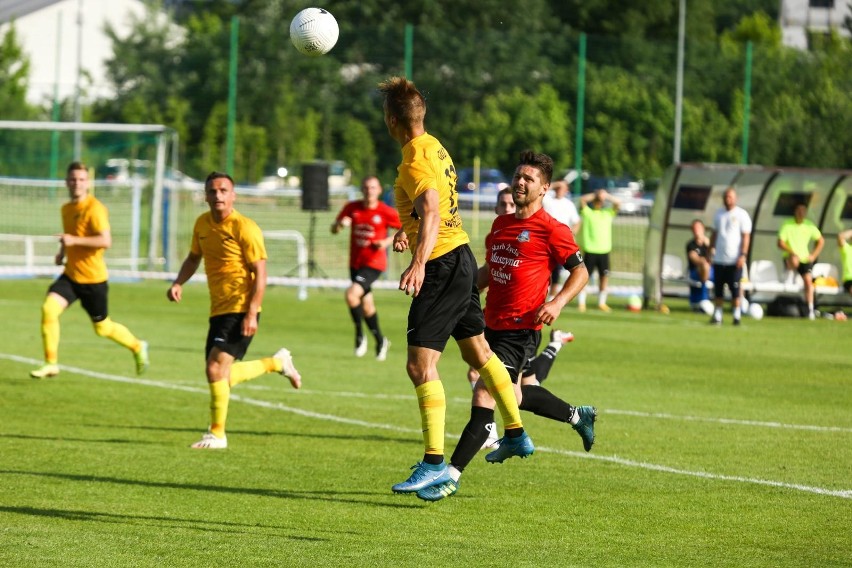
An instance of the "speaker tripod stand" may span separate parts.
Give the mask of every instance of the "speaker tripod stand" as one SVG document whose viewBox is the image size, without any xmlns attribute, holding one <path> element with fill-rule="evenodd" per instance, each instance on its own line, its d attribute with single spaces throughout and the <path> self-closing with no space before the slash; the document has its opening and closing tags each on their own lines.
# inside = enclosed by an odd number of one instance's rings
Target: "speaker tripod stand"
<svg viewBox="0 0 852 568">
<path fill-rule="evenodd" d="M 314 249 L 315 241 L 316 211 L 311 209 L 310 213 L 308 241 L 308 276 L 311 277 L 318 276 L 326 279 L 328 276 L 316 262 Z"/>
</svg>

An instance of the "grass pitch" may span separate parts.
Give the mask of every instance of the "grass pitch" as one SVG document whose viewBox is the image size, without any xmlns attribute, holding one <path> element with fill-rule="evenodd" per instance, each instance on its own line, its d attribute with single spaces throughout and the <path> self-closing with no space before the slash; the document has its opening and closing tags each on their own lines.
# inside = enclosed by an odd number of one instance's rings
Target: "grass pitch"
<svg viewBox="0 0 852 568">
<path fill-rule="evenodd" d="M 208 297 L 204 285 L 189 285 L 179 306 L 165 300 L 166 283 L 111 284 L 111 316 L 151 343 L 152 368 L 141 379 L 134 376 L 132 356 L 120 347 L 94 335 L 84 311 L 76 304 L 63 315 L 59 378 L 36 382 L 27 372 L 41 360 L 40 305 L 49 280 L 0 281 L 0 566 L 427 566 L 852 566 L 852 348 L 852 324 L 823 320 L 747 319 L 742 327 L 714 327 L 676 302 L 670 315 L 627 312 L 615 297 L 613 314 L 567 308 L 557 324 L 578 337 L 563 349 L 545 386 L 571 403 L 598 406 L 597 442 L 591 454 L 584 453 L 578 436 L 566 426 L 525 414 L 525 423 L 538 448 L 533 457 L 489 466 L 480 454 L 465 472 L 458 495 L 432 505 L 389 491 L 422 455 L 419 414 L 404 368 L 404 332 L 408 298 L 397 292 L 377 291 L 381 323 L 393 344 L 386 363 L 352 357 L 352 331 L 341 290 L 311 290 L 309 300 L 300 303 L 293 288 L 270 288 L 259 331 L 248 358 L 269 355 L 283 345 L 292 350 L 305 387 L 295 392 L 281 376 L 268 375 L 234 388 L 228 426 L 230 449 L 211 453 L 187 448 L 206 429 L 208 396 L 202 368 Z M 470 392 L 456 347 L 449 346 L 439 366 L 448 396 L 448 455 L 468 418 Z"/>
</svg>

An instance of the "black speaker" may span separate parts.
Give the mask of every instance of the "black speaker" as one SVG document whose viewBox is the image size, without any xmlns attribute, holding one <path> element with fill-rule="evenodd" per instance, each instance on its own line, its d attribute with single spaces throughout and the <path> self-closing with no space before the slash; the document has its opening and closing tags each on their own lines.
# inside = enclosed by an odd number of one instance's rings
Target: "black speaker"
<svg viewBox="0 0 852 568">
<path fill-rule="evenodd" d="M 330 210 L 328 181 L 329 173 L 329 165 L 326 163 L 313 163 L 302 165 L 302 210 L 309 211 L 326 210 Z"/>
</svg>

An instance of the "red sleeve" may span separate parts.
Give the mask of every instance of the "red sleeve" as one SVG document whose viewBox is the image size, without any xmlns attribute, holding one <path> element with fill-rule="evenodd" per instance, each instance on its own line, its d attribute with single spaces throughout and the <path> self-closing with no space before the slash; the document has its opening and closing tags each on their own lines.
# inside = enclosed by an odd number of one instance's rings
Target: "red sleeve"
<svg viewBox="0 0 852 568">
<path fill-rule="evenodd" d="M 336 221 L 339 222 L 344 218 L 348 217 L 352 219 L 352 213 L 354 206 L 358 203 L 353 201 L 346 204 L 336 217 Z"/>
</svg>

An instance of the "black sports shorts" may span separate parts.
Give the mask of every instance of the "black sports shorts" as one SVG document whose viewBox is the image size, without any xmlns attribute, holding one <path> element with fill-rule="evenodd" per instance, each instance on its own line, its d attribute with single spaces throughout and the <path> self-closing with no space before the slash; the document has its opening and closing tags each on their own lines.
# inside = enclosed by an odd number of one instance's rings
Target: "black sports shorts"
<svg viewBox="0 0 852 568">
<path fill-rule="evenodd" d="M 358 269 L 350 268 L 350 277 L 352 282 L 360 285 L 366 294 L 371 293 L 371 286 L 380 276 L 382 272 L 373 268 L 365 267 Z"/>
<path fill-rule="evenodd" d="M 742 269 L 734 265 L 729 265 L 713 264 L 714 298 L 719 299 L 724 298 L 724 285 L 727 285 L 730 291 L 732 299 L 737 299 L 740 294 L 740 283 L 742 276 Z"/>
<path fill-rule="evenodd" d="M 108 285 L 107 281 L 91 284 L 80 284 L 73 281 L 66 275 L 62 273 L 50 287 L 48 292 L 56 293 L 67 301 L 70 306 L 78 299 L 94 324 L 106 319 L 108 315 Z"/>
<path fill-rule="evenodd" d="M 524 329 L 520 330 L 495 330 L 485 327 L 485 337 L 491 349 L 498 357 L 507 369 L 513 382 L 516 383 L 522 374 L 526 375 L 531 373 L 523 373 L 529 366 L 530 361 L 536 356 L 536 352 L 541 339 L 541 330 Z"/>
<path fill-rule="evenodd" d="M 610 269 L 610 257 L 609 253 L 601 253 L 603 254 L 583 252 L 583 259 L 588 270 L 590 277 L 593 273 L 596 269 L 599 276 L 608 276 Z"/>
<path fill-rule="evenodd" d="M 407 339 L 408 345 L 428 348 L 442 352 L 449 338 L 453 337 L 457 341 L 474 337 L 484 332 L 485 324 L 479 294 L 476 284 L 477 266 L 475 258 L 468 245 L 464 244 L 439 257 L 427 262 L 425 266 L 425 278 L 419 293 L 412 301 L 408 317 Z"/>
<path fill-rule="evenodd" d="M 245 355 L 254 336 L 244 336 L 241 330 L 242 322 L 246 313 L 232 313 L 209 317 L 209 327 L 205 352 L 205 360 L 209 359 L 210 353 L 214 347 L 232 356 L 237 360 L 241 360 Z M 257 317 L 259 325 L 261 313 Z"/>
</svg>

